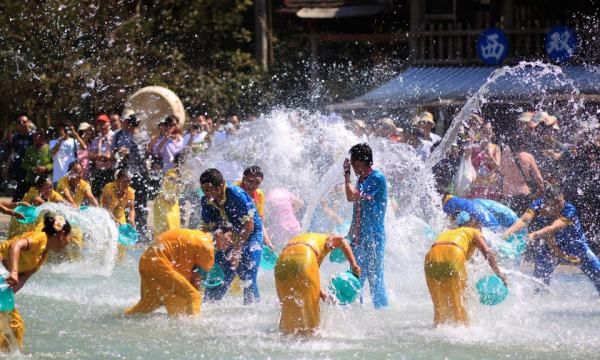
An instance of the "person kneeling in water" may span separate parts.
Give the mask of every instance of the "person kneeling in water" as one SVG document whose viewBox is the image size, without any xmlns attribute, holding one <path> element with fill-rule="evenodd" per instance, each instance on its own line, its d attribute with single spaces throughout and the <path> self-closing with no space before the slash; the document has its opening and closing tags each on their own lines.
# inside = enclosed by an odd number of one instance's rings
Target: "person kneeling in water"
<svg viewBox="0 0 600 360">
<path fill-rule="evenodd" d="M 318 328 L 320 321 L 320 309 L 319 298 L 325 301 L 328 297 L 321 289 L 319 267 L 326 255 L 334 248 L 340 248 L 350 263 L 352 272 L 359 278 L 361 274 L 361 269 L 357 263 L 351 248 L 347 241 L 340 236 L 316 233 L 305 233 L 297 236 L 289 240 L 279 257 L 274 270 L 276 289 L 281 306 L 281 315 L 279 327 L 280 331 L 285 334 L 297 333 L 303 335 L 311 334 Z"/>
<path fill-rule="evenodd" d="M 534 277 L 542 278 L 545 284 L 549 285 L 552 274 L 558 263 L 557 258 L 577 264 L 582 271 L 593 283 L 600 294 L 600 261 L 590 248 L 575 207 L 565 200 L 561 190 L 554 186 L 547 186 L 542 197 L 534 201 L 516 223 L 505 231 L 504 235 L 508 236 L 518 231 L 532 222 L 541 228 L 528 234 L 528 241 L 534 241 L 538 239 L 544 239 L 545 243 L 539 247 L 535 259 Z"/>
<path fill-rule="evenodd" d="M 479 224 L 465 211 L 461 211 L 456 217 L 455 222 L 458 227 L 441 233 L 434 242 L 426 256 L 424 267 L 427 285 L 434 305 L 434 325 L 449 323 L 461 325 L 468 325 L 469 320 L 465 304 L 465 292 L 467 277 L 466 261 L 470 259 L 475 250 L 478 249 L 488 261 L 490 266 L 506 285 L 506 279 L 498 267 L 495 256 L 486 243 L 481 233 Z"/>
<path fill-rule="evenodd" d="M 214 264 L 214 249 L 212 235 L 199 230 L 183 229 L 173 229 L 158 235 L 155 241 L 142 255 L 139 262 L 139 269 L 141 280 L 141 300 L 135 305 L 125 311 L 126 316 L 138 313 L 150 313 L 164 304 L 170 316 L 185 315 L 197 315 L 201 312 L 202 295 L 199 289 L 201 278 L 194 270 L 196 266 L 208 272 Z"/>
<path fill-rule="evenodd" d="M 6 282 L 16 294 L 20 290 L 31 276 L 40 269 L 46 261 L 49 251 L 56 252 L 61 252 L 68 246 L 71 239 L 71 225 L 61 216 L 57 216 L 47 212 L 43 219 L 43 227 L 41 231 L 35 231 L 24 233 L 6 241 L 0 243 L 0 259 L 9 274 L 6 278 Z M 0 338 L 0 350 L 5 351 L 11 350 L 11 343 L 10 339 L 14 337 L 19 347 L 22 348 L 25 330 L 24 323 L 16 307 L 8 315 L 11 334 L 6 333 L 7 329 L 3 329 Z"/>
</svg>

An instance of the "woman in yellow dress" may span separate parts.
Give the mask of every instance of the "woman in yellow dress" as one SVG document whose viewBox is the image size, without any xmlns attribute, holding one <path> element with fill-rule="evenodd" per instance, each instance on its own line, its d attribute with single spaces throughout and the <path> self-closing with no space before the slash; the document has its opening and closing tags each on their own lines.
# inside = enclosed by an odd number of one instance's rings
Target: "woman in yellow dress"
<svg viewBox="0 0 600 360">
<path fill-rule="evenodd" d="M 67 202 L 71 204 L 74 208 L 79 208 L 85 199 L 89 205 L 98 206 L 98 202 L 92 192 L 90 184 L 87 181 L 83 180 L 83 169 L 80 163 L 75 161 L 70 164 L 68 173 L 57 182 L 57 192 L 61 194 Z"/>
<path fill-rule="evenodd" d="M 34 273 L 39 270 L 47 259 L 48 251 L 61 252 L 66 248 L 70 241 L 71 225 L 62 217 L 47 212 L 43 218 L 43 226 L 41 231 L 28 232 L 0 243 L 0 261 L 9 273 L 5 280 L 16 294 Z M 10 350 L 12 343 L 11 339 L 16 339 L 17 345 L 22 349 L 25 329 L 24 323 L 16 307 L 8 315 L 9 326 L 13 334 L 6 333 L 8 329 L 3 330 L 0 337 L 0 348 L 4 351 Z"/>
<path fill-rule="evenodd" d="M 164 232 L 156 237 L 154 244 L 148 247 L 142 255 L 139 262 L 139 269 L 141 280 L 141 299 L 137 304 L 125 311 L 126 316 L 141 313 L 149 313 L 157 309 L 163 304 L 166 308 L 169 316 L 186 315 L 197 315 L 201 312 L 202 294 L 199 288 L 201 277 L 193 270 L 197 267 L 207 272 L 214 266 L 214 248 L 212 236 L 208 233 L 199 230 L 181 229 L 175 229 Z"/>
<path fill-rule="evenodd" d="M 179 180 L 180 176 L 179 172 L 175 167 L 167 171 L 164 175 L 162 189 L 155 199 L 153 206 L 153 234 L 156 236 L 168 230 L 177 229 L 181 227 L 180 222 L 180 209 L 178 199 L 183 188 Z"/>
<path fill-rule="evenodd" d="M 424 267 L 427 285 L 431 296 L 434 308 L 434 325 L 446 323 L 461 325 L 468 325 L 469 320 L 467 311 L 465 307 L 465 293 L 467 277 L 466 263 L 477 248 L 487 260 L 491 268 L 506 285 L 506 279 L 498 267 L 495 256 L 486 243 L 481 233 L 479 224 L 462 210 L 456 217 L 455 222 L 458 227 L 441 233 L 434 242 L 426 256 Z"/>
<path fill-rule="evenodd" d="M 24 196 L 21 200 L 22 203 L 30 204 L 34 206 L 38 206 L 46 202 L 63 203 L 64 199 L 59 193 L 53 190 L 51 179 L 46 176 L 41 176 L 37 178 L 35 183 Z M 9 223 L 8 234 L 8 239 L 24 233 L 36 230 L 41 231 L 43 224 L 42 217 L 38 218 L 34 223 L 26 224 L 18 222 L 16 218 L 12 217 Z"/>
<path fill-rule="evenodd" d="M 326 301 L 328 295 L 321 290 L 319 268 L 326 255 L 335 248 L 340 248 L 349 261 L 352 272 L 359 278 L 361 270 L 357 263 L 351 248 L 349 244 L 343 237 L 329 234 L 313 233 L 305 233 L 297 236 L 290 240 L 281 252 L 274 270 L 276 289 L 281 306 L 281 316 L 279 326 L 280 331 L 285 334 L 292 334 L 309 335 L 315 332 L 320 323 L 320 306 L 319 299 Z"/>
<path fill-rule="evenodd" d="M 101 200 L 101 206 L 107 209 L 112 218 L 119 225 L 128 223 L 135 227 L 135 211 L 134 207 L 135 193 L 134 189 L 130 187 L 131 181 L 131 176 L 126 169 L 118 169 L 115 175 L 115 181 L 107 184 L 102 191 Z M 122 261 L 126 253 L 126 247 L 119 243 L 118 248 L 118 261 Z M 128 211 L 127 217 L 126 210 Z"/>
</svg>

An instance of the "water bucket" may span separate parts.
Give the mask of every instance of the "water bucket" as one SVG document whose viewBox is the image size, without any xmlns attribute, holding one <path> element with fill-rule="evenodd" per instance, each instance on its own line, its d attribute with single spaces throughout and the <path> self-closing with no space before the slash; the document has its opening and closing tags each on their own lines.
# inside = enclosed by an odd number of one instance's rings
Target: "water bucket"
<svg viewBox="0 0 600 360">
<path fill-rule="evenodd" d="M 33 206 L 20 205 L 15 208 L 14 211 L 19 213 L 23 215 L 26 219 L 17 219 L 17 221 L 23 224 L 31 224 L 35 222 L 37 218 L 38 214 L 37 208 Z"/>
<path fill-rule="evenodd" d="M 329 256 L 329 260 L 334 263 L 342 263 L 346 261 L 346 258 L 341 248 L 336 248 L 331 252 Z"/>
<path fill-rule="evenodd" d="M 338 300 L 338 304 L 344 305 L 352 303 L 359 297 L 361 287 L 360 284 L 360 280 L 349 270 L 341 273 L 331 279 L 329 286 L 329 290 L 335 295 Z"/>
<path fill-rule="evenodd" d="M 487 305 L 496 305 L 504 301 L 508 295 L 508 290 L 500 278 L 496 275 L 490 275 L 482 278 L 477 282 L 476 287 L 479 295 L 479 299 L 482 304 Z"/>
<path fill-rule="evenodd" d="M 5 281 L 4 277 L 0 277 L 0 312 L 7 312 L 12 311 L 15 307 L 15 303 L 13 290 L 10 287 Z"/>
<path fill-rule="evenodd" d="M 263 246 L 261 259 L 260 264 L 261 267 L 267 270 L 273 270 L 277 261 L 278 257 L 278 256 L 272 249 L 267 246 Z"/>
<path fill-rule="evenodd" d="M 219 265 L 215 263 L 212 269 L 207 273 L 206 274 L 202 284 L 206 288 L 214 288 L 222 285 L 223 283 L 224 277 L 224 273 L 222 269 Z"/>
<path fill-rule="evenodd" d="M 130 224 L 121 224 L 118 229 L 119 233 L 118 240 L 119 243 L 126 246 L 134 245 L 139 240 L 139 235 L 134 227 Z"/>
<path fill-rule="evenodd" d="M 89 207 L 88 205 L 81 205 L 79 209 L 81 210 L 79 211 L 84 211 L 90 208 Z"/>
</svg>

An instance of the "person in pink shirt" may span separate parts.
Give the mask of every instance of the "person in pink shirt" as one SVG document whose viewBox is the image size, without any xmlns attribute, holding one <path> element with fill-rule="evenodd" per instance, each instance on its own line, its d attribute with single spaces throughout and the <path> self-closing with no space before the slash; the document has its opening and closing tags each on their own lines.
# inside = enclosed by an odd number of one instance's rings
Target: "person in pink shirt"
<svg viewBox="0 0 600 360">
<path fill-rule="evenodd" d="M 304 207 L 303 201 L 285 188 L 276 188 L 267 192 L 266 201 L 267 212 L 269 213 L 268 222 L 269 236 L 274 246 L 280 248 L 286 244 L 286 242 L 302 232 L 301 225 L 296 216 L 297 212 Z"/>
</svg>

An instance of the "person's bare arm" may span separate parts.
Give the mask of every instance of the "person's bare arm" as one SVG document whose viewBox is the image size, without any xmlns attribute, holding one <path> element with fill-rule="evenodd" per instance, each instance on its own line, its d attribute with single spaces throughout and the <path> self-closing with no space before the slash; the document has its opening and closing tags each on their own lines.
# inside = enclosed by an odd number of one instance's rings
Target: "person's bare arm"
<svg viewBox="0 0 600 360">
<path fill-rule="evenodd" d="M 507 229 L 504 231 L 503 235 L 506 237 L 511 235 L 517 232 L 527 226 L 534 217 L 534 214 L 529 211 L 526 211 L 516 222 Z"/>
<path fill-rule="evenodd" d="M 555 220 L 552 224 L 536 231 L 529 233 L 527 237 L 531 240 L 534 240 L 538 238 L 545 238 L 549 236 L 553 236 L 557 232 L 565 228 L 569 225 L 563 218 L 560 218 Z"/>
<path fill-rule="evenodd" d="M 98 207 L 98 202 L 91 190 L 91 188 L 88 188 L 85 193 L 85 197 L 91 205 Z"/>
<path fill-rule="evenodd" d="M 72 195 L 68 185 L 66 187 L 62 189 L 61 193 L 62 194 L 67 203 L 76 208 L 78 207 Z"/>
<path fill-rule="evenodd" d="M 351 248 L 348 242 L 341 236 L 335 235 L 331 235 L 327 241 L 329 245 L 333 248 L 340 248 L 344 254 L 346 258 L 349 261 L 352 272 L 359 278 L 361 274 L 361 269 L 357 263 L 355 257 Z"/>
<path fill-rule="evenodd" d="M 473 242 L 474 244 L 482 254 L 489 264 L 492 269 L 496 274 L 503 282 L 506 286 L 507 283 L 505 275 L 501 271 L 497 263 L 495 255 L 491 249 L 490 249 L 485 241 L 484 237 L 480 233 L 476 233 Z"/>
<path fill-rule="evenodd" d="M 17 240 L 11 244 L 8 250 L 8 257 L 6 260 L 7 269 L 9 273 L 5 280 L 14 291 L 16 291 L 17 287 L 20 288 L 19 283 L 19 260 L 22 250 L 28 250 L 30 247 L 30 238 L 23 238 L 18 240 Z"/>
<path fill-rule="evenodd" d="M 531 195 L 533 195 L 536 199 L 542 196 L 544 191 L 544 183 L 543 178 L 541 172 L 538 167 L 536 162 L 534 160 L 530 162 L 530 164 L 529 173 L 532 175 L 536 184 L 536 193 Z"/>
<path fill-rule="evenodd" d="M 343 164 L 344 174 L 344 185 L 346 197 L 347 201 L 351 202 L 355 202 L 360 200 L 360 193 L 351 182 L 350 175 L 351 175 L 350 168 L 350 159 L 345 159 Z"/>
<path fill-rule="evenodd" d="M 127 205 L 128 205 L 129 210 L 128 217 L 128 223 L 135 227 L 135 218 L 136 214 L 135 209 L 134 202 L 133 200 L 129 200 Z"/>
</svg>

